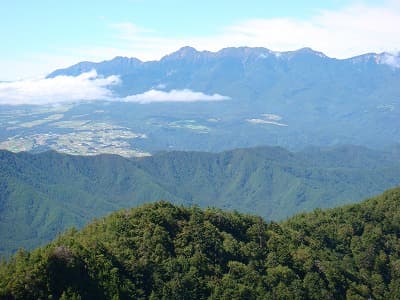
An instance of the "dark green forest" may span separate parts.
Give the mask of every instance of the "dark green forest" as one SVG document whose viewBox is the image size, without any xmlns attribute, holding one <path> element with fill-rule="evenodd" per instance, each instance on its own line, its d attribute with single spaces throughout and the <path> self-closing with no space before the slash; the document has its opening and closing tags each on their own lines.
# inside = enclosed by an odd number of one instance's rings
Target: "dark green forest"
<svg viewBox="0 0 400 300">
<path fill-rule="evenodd" d="M 7 262 L 3 261 L 0 267 L 0 299 L 400 299 L 400 187 L 358 204 L 300 214 L 280 223 L 264 221 L 261 217 L 211 208 L 203 210 L 197 207 L 176 206 L 165 201 L 161 201 L 128 210 L 121 210 L 91 223 L 80 231 L 73 229 L 59 236 L 50 244 L 30 252 L 20 250 Z"/>
<path fill-rule="evenodd" d="M 102 155 L 93 157 L 73 156 L 51 152 L 35 154 L 0 151 L 0 256 L 8 256 L 21 247 L 31 249 L 49 242 L 58 234 L 71 227 L 80 228 L 96 217 L 101 217 L 121 208 L 130 208 L 144 203 L 165 199 L 175 204 L 191 205 L 196 204 L 203 208 L 209 206 L 261 215 L 264 219 L 279 221 L 300 212 L 352 203 L 377 194 L 400 184 L 400 147 L 394 147 L 383 152 L 355 146 L 343 146 L 332 148 L 309 148 L 299 152 L 290 152 L 280 147 L 265 147 L 241 149 L 217 153 L 195 152 L 163 152 L 147 158 L 129 160 L 120 156 Z"/>
</svg>

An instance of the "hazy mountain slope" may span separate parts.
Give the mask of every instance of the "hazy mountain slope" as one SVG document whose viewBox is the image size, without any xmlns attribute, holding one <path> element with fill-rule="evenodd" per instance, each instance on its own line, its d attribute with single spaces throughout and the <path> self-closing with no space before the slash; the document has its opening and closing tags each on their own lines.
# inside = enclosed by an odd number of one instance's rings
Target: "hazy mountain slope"
<svg viewBox="0 0 400 300">
<path fill-rule="evenodd" d="M 356 205 L 298 215 L 281 224 L 265 222 L 259 217 L 210 209 L 203 211 L 197 208 L 176 207 L 166 202 L 160 202 L 114 213 L 106 218 L 95 221 L 80 232 L 73 230 L 61 236 L 47 246 L 29 253 L 19 252 L 9 262 L 0 265 L 0 297 L 4 299 L 70 298 L 89 299 L 126 299 L 130 298 L 141 299 L 398 299 L 400 295 L 399 284 L 400 236 L 400 189 L 396 188 Z"/>
<path fill-rule="evenodd" d="M 307 152 L 293 153 L 281 148 L 272 148 L 264 147 L 229 151 L 216 154 L 189 152 L 171 152 L 157 155 L 138 161 L 141 167 L 155 179 L 158 184 L 171 193 L 187 200 L 191 200 L 204 206 L 211 205 L 253 213 L 257 212 L 267 218 L 281 219 L 300 211 L 310 210 L 316 207 L 330 207 L 342 204 L 346 201 L 355 201 L 383 191 L 382 187 L 387 183 L 389 187 L 399 184 L 398 175 L 400 171 L 400 159 L 389 156 L 384 152 L 373 151 L 362 147 L 347 146 L 323 150 L 311 150 L 308 157 Z"/>
<path fill-rule="evenodd" d="M 17 155 L 4 151 L 0 151 L 0 176 L 2 184 L 0 195 L 0 230 L 0 252 L 14 251 L 22 246 L 31 248 L 48 240 L 60 232 L 72 226 L 80 227 L 93 218 L 104 215 L 113 210 L 142 203 L 149 199 L 155 199 L 170 198 L 179 203 L 181 202 L 173 195 L 166 192 L 156 184 L 145 174 L 133 166 L 131 162 L 116 156 L 82 157 L 68 156 L 52 152 L 34 155 L 23 153 Z"/>
<path fill-rule="evenodd" d="M 144 141 L 143 147 L 148 151 L 168 149 L 218 151 L 235 148 L 263 145 L 276 145 L 291 149 L 299 149 L 308 145 L 329 146 L 343 144 L 355 144 L 378 148 L 400 142 L 400 69 L 397 64 L 389 63 L 400 59 L 387 53 L 363 55 L 347 59 L 335 59 L 308 48 L 287 52 L 275 52 L 262 48 L 226 48 L 217 52 L 199 51 L 189 47 L 185 47 L 157 61 L 143 62 L 132 59 L 118 57 L 112 60 L 98 63 L 83 63 L 53 72 L 49 77 L 60 75 L 76 75 L 95 68 L 101 76 L 120 75 L 121 84 L 111 87 L 115 94 L 122 97 L 155 89 L 165 91 L 189 89 L 208 94 L 216 93 L 230 97 L 230 100 L 216 102 L 175 104 L 171 103 L 155 103 L 147 105 L 122 104 L 125 117 L 115 115 L 116 119 L 137 128 L 142 128 L 150 139 Z M 170 122 L 186 122 L 193 119 L 198 124 L 210 128 L 205 135 L 190 130 L 163 128 Z M 281 125 L 270 123 L 272 113 Z"/>
<path fill-rule="evenodd" d="M 116 89 L 125 94 L 137 93 L 154 88 L 159 84 L 164 84 L 168 90 L 188 88 L 210 93 L 215 92 L 223 93 L 238 99 L 254 101 L 263 97 L 262 93 L 269 92 L 285 91 L 288 97 L 293 93 L 316 91 L 328 89 L 337 94 L 337 92 L 369 95 L 373 91 L 377 92 L 377 88 L 390 87 L 392 91 L 400 91 L 393 83 L 398 83 L 399 73 L 396 67 L 385 63 L 386 53 L 378 54 L 367 54 L 357 57 L 340 60 L 328 57 L 321 53 L 308 48 L 285 52 L 276 52 L 263 48 L 254 48 L 244 47 L 223 49 L 217 52 L 198 51 L 190 47 L 185 47 L 157 61 L 142 62 L 134 58 L 117 57 L 111 60 L 98 63 L 82 62 L 68 68 L 57 70 L 48 75 L 49 78 L 61 75 L 70 75 L 75 76 L 94 69 L 100 74 L 105 76 L 114 75 L 121 75 L 122 85 Z M 345 86 L 347 82 L 347 89 L 340 91 L 334 90 L 337 85 Z M 331 97 L 328 92 L 326 97 Z M 315 101 L 320 99 L 309 99 Z"/>
<path fill-rule="evenodd" d="M 182 152 L 160 153 L 152 157 L 130 160 L 118 156 L 104 155 L 92 157 L 71 156 L 50 152 L 35 155 L 24 153 L 15 154 L 5 151 L 0 151 L 0 237 L 1 253 L 7 254 L 22 246 L 31 248 L 51 239 L 58 233 L 73 225 L 79 227 L 95 217 L 102 216 L 116 209 L 135 206 L 145 202 L 166 199 L 178 204 L 197 204 L 202 207 L 213 206 L 260 214 L 268 219 L 279 220 L 300 211 L 305 211 L 320 207 L 330 207 L 358 200 L 381 192 L 386 189 L 400 184 L 400 161 L 387 152 L 372 151 L 364 148 L 347 146 L 334 149 L 312 150 L 307 158 L 306 152 L 293 153 L 281 148 L 264 147 L 229 151 L 220 153 Z"/>
</svg>

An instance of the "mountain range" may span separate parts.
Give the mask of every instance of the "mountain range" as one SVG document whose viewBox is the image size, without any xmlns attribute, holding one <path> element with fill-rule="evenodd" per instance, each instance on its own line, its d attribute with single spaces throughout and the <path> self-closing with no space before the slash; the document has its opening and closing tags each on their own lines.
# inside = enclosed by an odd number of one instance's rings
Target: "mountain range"
<svg viewBox="0 0 400 300">
<path fill-rule="evenodd" d="M 148 72 L 155 71 L 154 76 L 162 77 L 164 71 L 169 67 L 190 67 L 201 66 L 201 70 L 211 66 L 217 68 L 226 65 L 241 62 L 242 68 L 236 71 L 245 71 L 252 68 L 257 64 L 262 66 L 268 63 L 270 67 L 276 67 L 272 71 L 276 71 L 281 68 L 301 67 L 301 64 L 307 62 L 313 64 L 319 62 L 320 66 L 325 60 L 325 64 L 341 64 L 343 67 L 353 65 L 388 66 L 394 69 L 400 68 L 400 58 L 398 55 L 385 52 L 379 54 L 375 53 L 369 53 L 345 59 L 339 59 L 331 58 L 322 53 L 309 48 L 303 48 L 298 50 L 282 52 L 274 51 L 264 48 L 239 47 L 237 48 L 225 48 L 217 52 L 203 51 L 198 51 L 192 47 L 186 46 L 173 53 L 165 56 L 158 61 L 142 61 L 136 58 L 118 56 L 112 59 L 96 63 L 87 61 L 81 62 L 67 68 L 56 70 L 47 75 L 48 78 L 53 78 L 60 75 L 76 76 L 94 69 L 99 74 L 104 76 L 117 75 L 123 76 L 135 74 L 138 70 Z M 194 72 L 194 77 L 185 79 L 188 81 L 197 76 L 196 72 L 201 72 L 200 68 Z"/>
<path fill-rule="evenodd" d="M 48 241 L 64 230 L 73 226 L 79 228 L 94 218 L 103 216 L 115 210 L 139 205 L 143 203 L 165 199 L 177 204 L 208 206 L 259 214 L 268 220 L 281 220 L 298 212 L 350 203 L 380 193 L 386 189 L 400 184 L 400 149 L 396 146 L 381 152 L 354 145 L 330 148 L 320 148 L 312 147 L 299 152 L 290 152 L 280 147 L 263 147 L 235 150 L 218 153 L 192 152 L 161 152 L 149 157 L 129 159 L 114 155 L 82 156 L 73 156 L 51 152 L 35 154 L 0 151 L 0 254 L 7 255 L 22 247 L 31 249 Z"/>
<path fill-rule="evenodd" d="M 1 106 L 0 117 L 0 149 L 38 152 L 50 149 L 71 154 L 89 154 L 108 153 L 126 156 L 140 156 L 168 150 L 220 152 L 231 149 L 260 146 L 279 146 L 296 152 L 311 145 L 325 147 L 351 144 L 377 149 L 382 149 L 400 143 L 400 56 L 385 53 L 377 54 L 371 53 L 347 59 L 335 59 L 308 48 L 287 52 L 276 52 L 262 48 L 226 48 L 217 52 L 199 51 L 189 47 L 185 47 L 156 61 L 143 62 L 135 58 L 117 57 L 111 60 L 97 63 L 82 62 L 70 67 L 52 72 L 43 82 L 51 86 L 64 80 L 77 82 L 79 86 L 89 86 L 108 98 L 49 105 L 37 105 Z M 104 82 L 111 82 L 105 87 Z M 100 89 L 96 84 L 102 84 Z"/>
<path fill-rule="evenodd" d="M 330 209 L 375 195 L 400 184 L 400 57 L 389 53 L 367 54 L 347 59 L 335 59 L 308 48 L 285 52 L 277 52 L 262 48 L 226 48 L 214 53 L 185 47 L 156 61 L 143 62 L 135 58 L 118 57 L 101 63 L 85 62 L 52 72 L 43 82 L 52 84 L 84 74 L 78 79 L 101 90 L 105 98 L 51 105 L 0 105 L 0 150 L 0 172 L 0 256 L 11 257 L 7 262 L 0 260 L 0 299 L 270 299 L 396 299 L 400 298 L 399 187 L 359 204 Z"/>
<path fill-rule="evenodd" d="M 57 70 L 49 74 L 49 78 L 61 75 L 75 76 L 93 70 L 100 76 L 118 75 L 121 83 L 110 87 L 116 97 L 127 97 L 157 90 L 166 92 L 188 90 L 210 95 L 221 95 L 230 98 L 225 101 L 194 102 L 174 104 L 173 99 L 168 102 L 143 105 L 123 104 L 123 111 L 127 117 L 118 117 L 124 122 L 144 129 L 145 133 L 152 141 L 144 141 L 146 150 L 151 152 L 166 149 L 218 151 L 236 148 L 263 145 L 276 145 L 291 149 L 298 149 L 310 145 L 328 146 L 344 144 L 355 144 L 378 148 L 400 142 L 400 57 L 389 53 L 371 53 L 347 59 L 335 59 L 308 48 L 286 52 L 276 52 L 263 48 L 227 48 L 216 52 L 198 51 L 190 47 L 184 47 L 174 53 L 167 55 L 158 61 L 143 62 L 135 58 L 119 57 L 99 63 L 82 62 L 68 68 Z M 203 134 L 182 130 L 177 134 L 159 127 L 167 120 L 182 122 L 189 120 L 209 129 Z"/>
</svg>

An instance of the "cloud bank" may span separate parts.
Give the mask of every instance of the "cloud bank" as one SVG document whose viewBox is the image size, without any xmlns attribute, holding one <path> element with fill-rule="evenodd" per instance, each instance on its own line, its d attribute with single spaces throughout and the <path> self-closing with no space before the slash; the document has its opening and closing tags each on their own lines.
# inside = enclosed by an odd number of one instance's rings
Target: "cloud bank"
<svg viewBox="0 0 400 300">
<path fill-rule="evenodd" d="M 75 77 L 71 76 L 58 76 L 54 78 L 44 78 L 0 83 L 0 104 L 14 105 L 29 104 L 36 105 L 58 103 L 112 99 L 113 96 L 108 87 L 120 83 L 118 76 L 98 77 L 96 71 L 94 70 Z"/>
<path fill-rule="evenodd" d="M 329 56 L 339 58 L 346 58 L 370 52 L 399 51 L 399 44 L 394 37 L 399 36 L 400 32 L 400 10 L 382 6 L 352 5 L 336 11 L 321 11 L 309 19 L 305 20 L 290 18 L 253 19 L 231 26 L 227 31 L 227 35 L 233 36 L 250 46 L 260 44 L 266 45 L 278 50 L 292 50 L 304 47 L 310 47 L 323 52 Z"/>
<path fill-rule="evenodd" d="M 109 88 L 120 83 L 119 77 L 114 75 L 107 77 L 99 77 L 95 70 L 76 76 L 58 76 L 54 78 L 44 78 L 11 82 L 0 82 L 0 105 L 37 105 L 52 104 L 102 100 L 128 102 L 144 104 L 150 103 L 171 102 L 221 101 L 231 98 L 218 94 L 208 95 L 201 92 L 195 92 L 188 89 L 180 90 L 163 91 L 153 89 L 140 94 L 132 95 L 122 98 L 116 97 Z"/>
<path fill-rule="evenodd" d="M 201 92 L 195 92 L 188 89 L 178 90 L 172 90 L 167 92 L 153 89 L 148 91 L 141 94 L 132 95 L 121 99 L 126 102 L 132 102 L 144 104 L 150 103 L 161 102 L 186 102 L 209 101 L 219 101 L 231 99 L 229 97 L 218 94 L 208 95 Z"/>
<path fill-rule="evenodd" d="M 340 58 L 347 58 L 371 52 L 400 51 L 400 46 L 396 37 L 400 36 L 400 4 L 396 1 L 386 1 L 379 5 L 371 5 L 356 3 L 334 10 L 324 10 L 316 11 L 311 17 L 304 19 L 290 17 L 249 19 L 227 25 L 214 34 L 199 36 L 166 38 L 153 30 L 145 29 L 131 23 L 122 23 L 109 25 L 115 30 L 121 46 L 124 45 L 129 52 L 144 60 L 158 59 L 167 53 L 174 51 L 180 47 L 190 45 L 199 50 L 217 51 L 223 48 L 233 46 L 265 47 L 275 51 L 289 51 L 305 47 L 309 47 L 322 52 L 331 57 Z"/>
</svg>

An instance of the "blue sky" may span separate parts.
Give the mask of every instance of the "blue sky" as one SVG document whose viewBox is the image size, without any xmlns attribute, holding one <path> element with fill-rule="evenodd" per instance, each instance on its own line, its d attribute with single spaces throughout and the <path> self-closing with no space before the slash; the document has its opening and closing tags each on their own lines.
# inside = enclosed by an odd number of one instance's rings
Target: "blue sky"
<svg viewBox="0 0 400 300">
<path fill-rule="evenodd" d="M 0 35 L 2 39 L 0 50 L 0 80 L 13 80 L 44 75 L 55 68 L 67 66 L 82 60 L 98 61 L 111 58 L 117 55 L 136 57 L 145 60 L 156 59 L 185 45 L 191 45 L 200 50 L 210 50 L 215 51 L 228 46 L 262 46 L 278 51 L 293 50 L 307 45 L 330 56 L 342 58 L 368 52 L 399 51 L 400 39 L 400 8 L 399 1 L 348 1 L 341 0 L 323 1 L 231 1 L 221 0 L 217 1 L 143 0 L 87 1 L 14 0 L 2 1 L 0 13 Z"/>
</svg>

